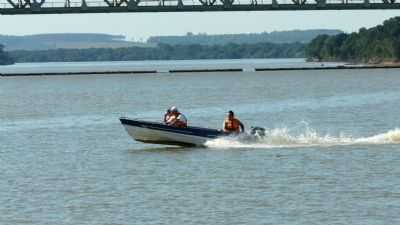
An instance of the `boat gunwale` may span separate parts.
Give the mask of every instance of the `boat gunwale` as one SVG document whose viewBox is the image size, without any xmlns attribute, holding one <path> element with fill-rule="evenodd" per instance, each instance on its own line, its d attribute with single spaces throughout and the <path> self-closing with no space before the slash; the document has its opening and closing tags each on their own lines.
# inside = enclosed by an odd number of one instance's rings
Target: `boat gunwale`
<svg viewBox="0 0 400 225">
<path fill-rule="evenodd" d="M 162 131 L 169 132 L 177 133 L 186 135 L 197 136 L 208 138 L 216 138 L 220 136 L 222 136 L 225 134 L 223 132 L 215 129 L 205 128 L 190 126 L 183 128 L 169 126 L 158 122 L 152 122 L 135 119 L 133 119 L 125 117 L 121 117 L 120 120 L 123 125 L 128 125 L 137 127 L 150 129 Z"/>
</svg>

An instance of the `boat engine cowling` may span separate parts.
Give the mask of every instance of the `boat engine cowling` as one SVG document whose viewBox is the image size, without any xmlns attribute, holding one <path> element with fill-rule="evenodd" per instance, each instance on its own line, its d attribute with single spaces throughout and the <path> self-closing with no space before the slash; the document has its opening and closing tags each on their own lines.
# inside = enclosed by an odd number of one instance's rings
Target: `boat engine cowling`
<svg viewBox="0 0 400 225">
<path fill-rule="evenodd" d="M 250 134 L 256 136 L 261 137 L 265 136 L 265 129 L 261 127 L 251 127 L 250 132 Z"/>
</svg>

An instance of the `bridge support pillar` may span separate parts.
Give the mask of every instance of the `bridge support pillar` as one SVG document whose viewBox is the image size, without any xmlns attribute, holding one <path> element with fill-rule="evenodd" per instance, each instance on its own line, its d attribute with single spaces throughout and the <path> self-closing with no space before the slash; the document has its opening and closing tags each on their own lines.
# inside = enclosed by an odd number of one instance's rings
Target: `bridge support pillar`
<svg viewBox="0 0 400 225">
<path fill-rule="evenodd" d="M 179 7 L 177 8 L 180 8 L 184 6 L 183 1 L 182 0 L 178 0 L 177 6 Z"/>
<path fill-rule="evenodd" d="M 138 7 L 139 1 L 131 0 L 129 0 L 127 3 L 128 8 L 133 9 Z"/>
<path fill-rule="evenodd" d="M 277 0 L 272 0 L 272 7 L 274 8 L 278 8 L 279 6 L 279 4 Z"/>
<path fill-rule="evenodd" d="M 30 3 L 30 7 L 32 10 L 33 11 L 40 11 L 41 9 L 42 4 L 46 1 L 45 0 L 41 0 L 39 3 L 37 0 L 32 0 L 34 1 Z"/>
<path fill-rule="evenodd" d="M 317 6 L 321 8 L 325 7 L 326 3 L 326 0 L 318 0 L 317 2 Z"/>
<path fill-rule="evenodd" d="M 85 10 L 85 8 L 86 10 L 88 6 L 87 5 L 86 0 L 82 0 L 81 7 L 81 9 Z"/>
<path fill-rule="evenodd" d="M 223 4 L 224 8 L 229 8 L 231 5 L 232 7 L 232 5 L 234 1 L 235 0 L 221 0 L 221 1 Z"/>
</svg>

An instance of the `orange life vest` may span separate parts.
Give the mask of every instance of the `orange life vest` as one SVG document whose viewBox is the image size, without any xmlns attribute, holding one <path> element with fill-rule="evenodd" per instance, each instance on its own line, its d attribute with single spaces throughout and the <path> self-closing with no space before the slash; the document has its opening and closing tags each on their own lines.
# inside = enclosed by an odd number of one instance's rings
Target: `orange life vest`
<svg viewBox="0 0 400 225">
<path fill-rule="evenodd" d="M 240 124 L 239 120 L 238 120 L 235 118 L 231 119 L 225 119 L 224 129 L 226 130 L 226 131 L 239 133 L 240 131 Z"/>
</svg>

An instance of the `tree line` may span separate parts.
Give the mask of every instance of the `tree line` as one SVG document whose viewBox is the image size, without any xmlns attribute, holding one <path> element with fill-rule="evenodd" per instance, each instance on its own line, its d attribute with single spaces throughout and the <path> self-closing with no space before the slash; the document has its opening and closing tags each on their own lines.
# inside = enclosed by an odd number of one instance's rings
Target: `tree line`
<svg viewBox="0 0 400 225">
<path fill-rule="evenodd" d="M 230 43 L 241 44 L 267 43 L 292 43 L 297 42 L 304 43 L 308 43 L 314 38 L 319 35 L 325 34 L 330 35 L 335 35 L 343 32 L 339 30 L 319 29 L 315 29 L 313 30 L 302 30 L 280 31 L 256 33 L 230 34 L 208 34 L 204 33 L 194 34 L 190 32 L 185 35 L 187 36 L 154 36 L 150 37 L 147 41 L 148 43 L 178 45 L 176 44 L 189 45 L 193 44 L 210 45 L 222 45 Z"/>
<path fill-rule="evenodd" d="M 9 52 L 10 56 L 17 62 L 60 62 L 83 61 L 119 61 L 142 60 L 173 60 L 196 59 L 229 59 L 252 58 L 299 58 L 304 57 L 305 44 L 299 43 L 278 44 L 268 43 L 258 43 L 254 44 L 237 44 L 215 45 L 211 46 L 195 44 L 191 45 L 178 45 L 160 44 L 156 47 L 139 47 L 117 48 L 101 48 L 79 49 L 66 49 L 44 50 L 32 51 L 18 50 Z"/>
<path fill-rule="evenodd" d="M 400 17 L 394 17 L 383 22 L 383 24 L 370 28 L 371 29 L 361 28 L 359 31 L 348 34 L 343 33 L 331 36 L 325 35 L 321 35 L 312 40 L 310 44 L 306 47 L 306 55 L 310 60 L 325 61 L 341 61 L 352 62 L 375 63 L 379 63 L 387 61 L 398 61 L 400 58 Z"/>
</svg>

